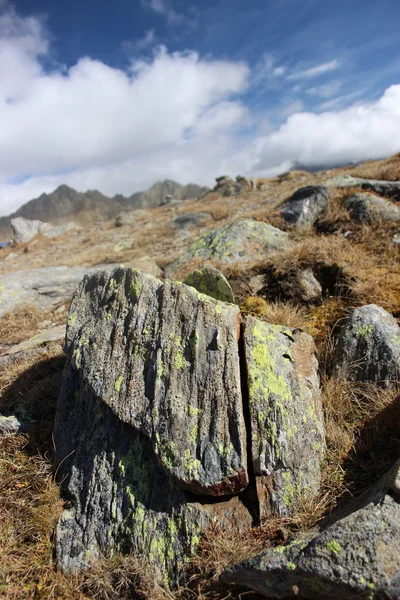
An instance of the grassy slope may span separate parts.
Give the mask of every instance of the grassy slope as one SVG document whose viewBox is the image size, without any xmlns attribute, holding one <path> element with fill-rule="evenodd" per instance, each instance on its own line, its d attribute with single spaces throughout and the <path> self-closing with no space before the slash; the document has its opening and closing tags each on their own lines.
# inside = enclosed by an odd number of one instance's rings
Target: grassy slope
<svg viewBox="0 0 400 600">
<path fill-rule="evenodd" d="M 55 572 L 52 557 L 52 531 L 62 508 L 52 462 L 52 422 L 64 359 L 60 345 L 53 344 L 42 354 L 15 360 L 0 372 L 0 410 L 29 410 L 36 418 L 30 437 L 20 436 L 0 441 L 0 597 L 15 600 L 62 598 L 68 599 L 171 598 L 177 600 L 239 598 L 239 592 L 218 589 L 217 576 L 225 567 L 270 544 L 282 543 L 294 531 L 311 525 L 350 494 L 358 493 L 391 464 L 394 456 L 399 454 L 400 444 L 395 426 L 400 416 L 396 392 L 385 392 L 370 385 L 340 383 L 329 378 L 329 368 L 337 331 L 346 316 L 355 306 L 375 302 L 400 318 L 400 270 L 399 249 L 391 241 L 395 226 L 381 223 L 371 226 L 360 226 L 351 222 L 341 203 L 348 192 L 335 192 L 327 213 L 319 225 L 320 233 L 289 233 L 298 243 L 296 248 L 264 259 L 255 264 L 219 265 L 235 286 L 242 309 L 269 321 L 306 329 L 316 339 L 321 367 L 328 446 L 321 496 L 311 505 L 304 506 L 291 521 L 270 520 L 240 539 L 232 539 L 230 532 L 210 531 L 188 572 L 185 585 L 173 594 L 152 589 L 148 568 L 135 557 L 117 558 L 99 565 L 90 573 L 77 578 L 67 578 Z M 0 260 L 12 252 L 19 253 L 12 261 L 0 262 L 0 273 L 52 264 L 87 265 L 118 262 L 129 265 L 142 256 L 149 255 L 161 265 L 166 265 L 184 251 L 199 230 L 190 230 L 191 236 L 182 236 L 169 226 L 174 215 L 186 212 L 209 212 L 214 219 L 205 222 L 204 230 L 214 228 L 240 216 L 249 216 L 282 226 L 274 209 L 301 186 L 322 182 L 335 174 L 346 173 L 363 177 L 400 179 L 400 155 L 384 161 L 373 161 L 349 168 L 311 174 L 299 173 L 271 181 L 267 192 L 252 192 L 236 198 L 219 198 L 213 193 L 199 201 L 189 201 L 173 209 L 164 207 L 142 212 L 135 224 L 116 229 L 113 223 L 94 225 L 78 233 L 54 239 L 39 238 L 16 249 L 0 249 Z M 251 296 L 247 280 L 249 275 L 263 273 L 270 268 L 278 274 L 296 266 L 312 267 L 326 265 L 341 276 L 343 285 L 326 297 L 320 306 L 301 306 L 282 301 L 271 302 Z M 0 320 L 0 350 L 37 333 L 51 323 L 65 319 L 67 306 L 45 316 L 32 307 L 26 307 Z M 340 231 L 352 231 L 345 239 Z M 196 265 L 194 261 L 181 274 Z"/>
</svg>

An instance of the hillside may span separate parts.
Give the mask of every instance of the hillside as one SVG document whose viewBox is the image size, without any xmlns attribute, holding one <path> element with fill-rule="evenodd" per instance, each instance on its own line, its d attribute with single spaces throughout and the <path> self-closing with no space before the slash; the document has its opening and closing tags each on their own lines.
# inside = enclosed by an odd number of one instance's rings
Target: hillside
<svg viewBox="0 0 400 600">
<path fill-rule="evenodd" d="M 8 240 L 12 232 L 10 224 L 11 218 L 20 217 L 48 222 L 54 225 L 59 225 L 69 221 L 74 221 L 80 224 L 86 224 L 96 221 L 106 221 L 111 219 L 124 209 L 152 208 L 160 205 L 166 195 L 170 194 L 175 198 L 184 199 L 197 198 L 209 189 L 195 184 L 189 184 L 185 186 L 171 180 L 166 180 L 156 183 L 147 190 L 135 193 L 129 197 L 118 195 L 109 198 L 96 190 L 89 190 L 84 193 L 79 192 L 65 185 L 61 185 L 53 192 L 49 194 L 44 193 L 39 197 L 28 202 L 12 214 L 6 217 L 0 217 L 0 237 Z"/>
<path fill-rule="evenodd" d="M 400 154 L 384 160 L 313 172 L 297 170 L 247 186 L 227 179 L 200 198 L 161 207 L 157 204 L 167 194 L 198 195 L 198 188 L 177 188 L 174 182 L 157 183 L 141 195 L 109 199 L 94 191 L 83 195 L 66 188 L 28 203 L 31 217 L 38 218 L 36 206 L 62 220 L 72 208 L 82 215 L 104 207 L 101 219 L 81 221 L 84 228 L 51 238 L 38 236 L 30 242 L 0 249 L 0 516 L 0 596 L 8 600 L 135 600 L 231 600 L 294 597 L 304 599 L 399 598 L 400 338 Z M 116 224 L 115 215 L 123 209 L 126 218 Z"/>
</svg>

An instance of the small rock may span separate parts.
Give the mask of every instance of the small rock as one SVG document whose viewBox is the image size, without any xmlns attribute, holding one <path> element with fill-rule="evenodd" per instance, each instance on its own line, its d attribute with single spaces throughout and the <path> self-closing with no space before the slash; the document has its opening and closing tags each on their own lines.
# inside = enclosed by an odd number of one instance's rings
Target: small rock
<svg viewBox="0 0 400 600">
<path fill-rule="evenodd" d="M 291 198 L 282 205 L 278 209 L 283 218 L 289 223 L 293 224 L 299 228 L 308 228 L 312 227 L 315 221 L 325 210 L 329 199 L 331 195 L 329 188 L 322 186 L 308 186 L 299 189 L 293 194 Z"/>
<path fill-rule="evenodd" d="M 234 294 L 228 281 L 221 272 L 210 265 L 206 265 L 191 273 L 186 279 L 184 283 L 189 286 L 193 287 L 202 293 L 221 301 L 234 304 L 235 303 Z"/>
<path fill-rule="evenodd" d="M 394 317 L 377 305 L 371 304 L 355 309 L 343 328 L 339 338 L 334 365 L 335 371 L 350 380 L 357 381 L 368 381 L 373 382 L 382 387 L 387 388 L 395 387 L 400 380 L 400 329 Z"/>
<path fill-rule="evenodd" d="M 270 267 L 263 276 L 263 286 L 255 293 L 269 300 L 275 301 L 280 300 L 287 301 L 291 301 L 295 303 L 309 304 L 321 302 L 323 290 L 321 285 L 311 269 L 303 269 L 296 267 L 290 267 L 286 269 L 277 269 Z"/>
<path fill-rule="evenodd" d="M 358 222 L 370 224 L 377 220 L 396 221 L 400 221 L 400 208 L 393 203 L 385 199 L 369 193 L 360 193 L 350 196 L 345 200 L 344 205 L 350 212 L 353 219 Z"/>
<path fill-rule="evenodd" d="M 18 257 L 20 255 L 17 253 L 12 252 L 4 258 L 4 262 L 9 261 L 11 261 Z"/>
<path fill-rule="evenodd" d="M 65 336 L 65 325 L 61 325 L 45 331 L 34 336 L 4 351 L 2 355 L 11 355 L 33 349 L 39 346 L 45 345 L 49 343 L 63 340 Z"/>
<path fill-rule="evenodd" d="M 209 219 L 213 219 L 210 213 L 197 212 L 187 213 L 179 215 L 172 221 L 172 227 L 176 229 L 186 229 L 192 227 L 197 227 L 201 226 L 203 221 Z"/>
<path fill-rule="evenodd" d="M 360 188 L 373 191 L 379 195 L 387 197 L 392 197 L 400 201 L 400 181 L 371 180 L 355 177 L 348 175 L 343 176 L 337 176 L 326 181 L 324 185 L 329 187 L 346 188 Z"/>
<path fill-rule="evenodd" d="M 0 439 L 9 435 L 16 435 L 14 434 L 25 432 L 25 429 L 19 420 L 14 416 L 4 416 L 0 415 Z"/>
<path fill-rule="evenodd" d="M 148 256 L 143 257 L 138 259 L 132 260 L 130 264 L 133 269 L 139 270 L 154 276 L 154 277 L 161 278 L 163 277 L 163 271 L 158 265 L 152 258 Z"/>
<path fill-rule="evenodd" d="M 392 240 L 395 244 L 400 244 L 400 232 L 398 232 L 394 234 Z"/>
<path fill-rule="evenodd" d="M 73 222 L 68 222 L 68 223 L 54 227 L 48 231 L 44 232 L 43 235 L 50 238 L 57 237 L 62 235 L 70 231 L 75 230 L 80 230 L 83 228 Z"/>
<path fill-rule="evenodd" d="M 42 222 L 38 220 L 29 220 L 22 217 L 18 217 L 11 220 L 11 226 L 13 230 L 15 242 L 20 243 L 24 243 L 28 242 L 40 233 L 44 233 L 49 231 L 54 228 L 51 224 Z"/>
</svg>

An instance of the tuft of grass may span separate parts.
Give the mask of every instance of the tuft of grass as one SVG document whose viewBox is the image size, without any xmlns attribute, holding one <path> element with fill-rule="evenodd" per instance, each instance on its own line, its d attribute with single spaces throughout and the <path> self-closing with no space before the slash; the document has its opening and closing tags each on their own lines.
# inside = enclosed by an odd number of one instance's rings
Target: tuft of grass
<svg viewBox="0 0 400 600">
<path fill-rule="evenodd" d="M 16 344 L 31 337 L 37 332 L 37 328 L 39 324 L 43 319 L 43 314 L 36 306 L 26 305 L 16 310 L 7 313 L 2 317 L 0 319 L 0 343 L 2 344 L 9 345 Z"/>
<path fill-rule="evenodd" d="M 305 308 L 301 306 L 296 306 L 289 302 L 274 302 L 270 303 L 260 297 L 250 296 L 242 303 L 240 308 L 242 312 L 256 316 L 269 323 L 283 325 L 292 328 L 303 329 L 307 329 L 310 322 L 309 316 Z"/>
</svg>

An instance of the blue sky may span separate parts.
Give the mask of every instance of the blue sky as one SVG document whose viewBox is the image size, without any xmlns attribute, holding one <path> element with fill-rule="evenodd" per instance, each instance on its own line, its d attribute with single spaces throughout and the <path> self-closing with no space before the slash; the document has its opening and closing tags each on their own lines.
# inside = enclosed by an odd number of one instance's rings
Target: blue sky
<svg viewBox="0 0 400 600">
<path fill-rule="evenodd" d="M 0 125 L 5 133 L 0 144 L 0 152 L 8 154 L 0 167 L 0 213 L 5 214 L 28 199 L 63 182 L 81 189 L 94 186 L 106 193 L 131 193 L 165 177 L 210 184 L 221 171 L 262 176 L 284 170 L 299 162 L 311 166 L 384 156 L 400 150 L 400 5 L 398 0 L 304 0 L 229 1 L 137 0 L 91 1 L 17 0 L 13 4 L 0 0 L 0 83 Z"/>
</svg>

